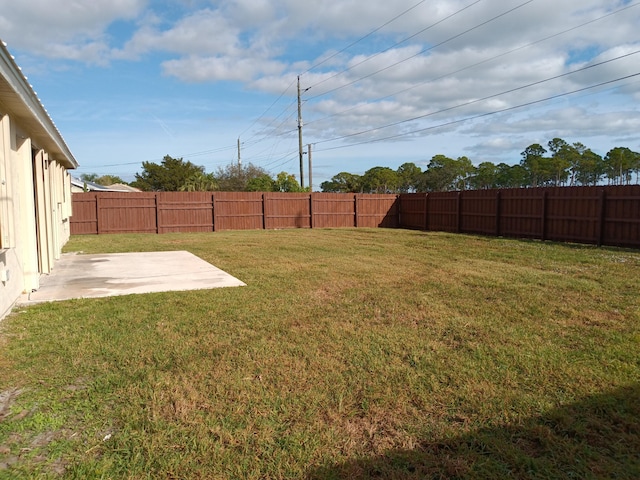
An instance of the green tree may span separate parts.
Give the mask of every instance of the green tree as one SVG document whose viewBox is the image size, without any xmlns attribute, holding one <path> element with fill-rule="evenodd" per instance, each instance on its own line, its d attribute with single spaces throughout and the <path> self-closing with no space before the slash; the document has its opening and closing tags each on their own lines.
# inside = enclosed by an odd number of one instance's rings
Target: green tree
<svg viewBox="0 0 640 480">
<path fill-rule="evenodd" d="M 496 188 L 498 178 L 498 169 L 496 165 L 491 162 L 481 162 L 476 169 L 469 181 L 471 188 L 476 189 L 485 189 Z"/>
<path fill-rule="evenodd" d="M 529 184 L 534 187 L 542 186 L 548 184 L 553 175 L 549 159 L 544 156 L 547 151 L 541 144 L 532 144 L 525 149 L 521 154 L 522 157 L 520 165 L 525 168 L 529 176 Z"/>
<path fill-rule="evenodd" d="M 341 172 L 332 177 L 329 181 L 322 182 L 320 186 L 323 192 L 336 193 L 357 193 L 362 191 L 362 177 L 359 175 L 353 174 L 346 172 Z"/>
<path fill-rule="evenodd" d="M 131 185 L 145 191 L 177 191 L 186 184 L 192 178 L 200 174 L 204 174 L 204 167 L 195 165 L 188 161 L 186 162 L 181 158 L 176 159 L 166 155 L 160 164 L 149 162 L 142 162 L 142 172 L 135 174 L 136 179 Z"/>
<path fill-rule="evenodd" d="M 270 192 L 274 191 L 274 181 L 271 176 L 265 173 L 261 175 L 250 178 L 247 182 L 246 190 L 256 192 Z"/>
<path fill-rule="evenodd" d="M 566 182 L 569 177 L 569 170 L 575 158 L 579 156 L 576 148 L 569 144 L 564 140 L 557 137 L 548 142 L 549 151 L 551 152 L 551 158 L 549 164 L 552 175 L 552 180 L 553 185 L 558 186 L 566 183 Z"/>
<path fill-rule="evenodd" d="M 274 183 L 274 191 L 283 192 L 301 192 L 305 191 L 301 187 L 299 183 L 296 179 L 294 175 L 288 173 L 283 171 L 278 174 Z"/>
<path fill-rule="evenodd" d="M 576 168 L 575 175 L 575 183 L 582 185 L 592 185 L 594 186 L 598 184 L 605 172 L 605 166 L 603 157 L 586 148 L 581 154 L 580 154 Z"/>
<path fill-rule="evenodd" d="M 267 171 L 250 163 L 245 166 L 237 163 L 232 163 L 224 167 L 219 167 L 215 174 L 218 185 L 220 191 L 249 191 L 250 188 L 254 188 L 256 180 L 251 180 L 268 174 Z"/>
<path fill-rule="evenodd" d="M 377 166 L 366 171 L 362 179 L 363 191 L 370 193 L 392 193 L 397 191 L 399 183 L 399 178 L 397 172 L 390 168 Z"/>
<path fill-rule="evenodd" d="M 474 168 L 470 160 L 466 157 L 460 157 L 457 159 L 453 159 L 441 154 L 437 154 L 431 159 L 423 175 L 421 189 L 428 191 L 436 191 L 463 190 L 467 188 Z"/>
<path fill-rule="evenodd" d="M 407 162 L 399 166 L 396 172 L 399 180 L 398 189 L 400 193 L 404 193 L 415 192 L 419 187 L 422 171 L 420 167 L 411 162 Z"/>
<path fill-rule="evenodd" d="M 98 174 L 94 173 L 84 173 L 80 175 L 80 179 L 84 182 L 94 182 L 95 184 L 96 179 L 99 177 Z"/>
<path fill-rule="evenodd" d="M 631 184 L 632 173 L 638 171 L 639 154 L 626 147 L 615 147 L 608 152 L 605 157 L 604 162 L 607 176 L 611 184 L 618 185 Z"/>
<path fill-rule="evenodd" d="M 195 191 L 214 191 L 218 189 L 217 181 L 211 172 L 208 174 L 201 172 L 195 174 L 186 181 L 178 190 L 190 192 Z"/>
<path fill-rule="evenodd" d="M 118 176 L 114 175 L 104 175 L 99 177 L 94 180 L 97 184 L 105 186 L 108 186 L 116 184 L 125 184 L 127 183 Z"/>
</svg>

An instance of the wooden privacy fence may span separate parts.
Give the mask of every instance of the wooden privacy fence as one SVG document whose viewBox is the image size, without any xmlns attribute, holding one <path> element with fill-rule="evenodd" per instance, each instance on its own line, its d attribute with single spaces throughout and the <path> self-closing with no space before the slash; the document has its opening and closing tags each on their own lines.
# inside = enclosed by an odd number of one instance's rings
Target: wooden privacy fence
<svg viewBox="0 0 640 480">
<path fill-rule="evenodd" d="M 109 192 L 73 194 L 72 234 L 197 232 L 256 229 L 365 227 L 405 228 L 595 244 L 640 248 L 640 186 L 608 186 L 604 187 L 566 187 L 490 190 L 393 195 L 305 193 L 198 192 L 121 193 Z"/>
<path fill-rule="evenodd" d="M 195 192 L 120 193 L 116 192 L 73 193 L 73 212 L 71 227 L 71 234 L 206 232 L 229 230 L 344 227 L 399 227 L 398 195 L 380 195 L 311 193 Z"/>
<path fill-rule="evenodd" d="M 630 186 L 583 187 L 563 187 L 446 192 L 400 195 L 400 227 L 428 230 L 547 240 L 640 248 L 640 185 Z"/>
</svg>

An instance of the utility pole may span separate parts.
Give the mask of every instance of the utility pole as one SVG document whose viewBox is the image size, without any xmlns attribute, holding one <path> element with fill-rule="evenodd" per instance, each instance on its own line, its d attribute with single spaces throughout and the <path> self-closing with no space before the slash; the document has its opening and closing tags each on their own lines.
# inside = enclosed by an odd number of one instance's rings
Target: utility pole
<svg viewBox="0 0 640 480">
<path fill-rule="evenodd" d="M 238 166 L 241 166 L 241 151 L 240 142 L 240 138 L 238 138 L 237 143 L 237 156 Z"/>
<path fill-rule="evenodd" d="M 308 144 L 308 153 L 307 151 L 308 157 L 308 164 L 309 184 L 309 190 L 311 193 L 313 188 L 312 185 L 313 185 L 312 180 L 312 144 Z"/>
<path fill-rule="evenodd" d="M 304 188 L 303 159 L 303 152 L 302 129 L 303 124 L 302 120 L 301 99 L 300 80 L 300 76 L 298 74 L 297 81 L 297 91 L 298 113 L 298 128 L 299 150 L 300 178 L 300 184 L 301 188 Z"/>
</svg>

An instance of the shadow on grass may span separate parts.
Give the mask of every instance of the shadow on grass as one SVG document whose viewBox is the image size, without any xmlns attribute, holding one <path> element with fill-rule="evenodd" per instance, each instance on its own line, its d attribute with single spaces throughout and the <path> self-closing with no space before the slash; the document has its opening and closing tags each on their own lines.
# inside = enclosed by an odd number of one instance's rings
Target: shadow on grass
<svg viewBox="0 0 640 480">
<path fill-rule="evenodd" d="M 415 450 L 396 450 L 379 457 L 350 460 L 344 463 L 322 466 L 310 472 L 306 479 L 344 479 L 505 478 L 595 478 L 640 479 L 640 384 L 589 397 L 579 402 L 558 408 L 543 416 L 526 419 L 520 424 L 481 429 L 459 437 L 424 439 Z"/>
</svg>

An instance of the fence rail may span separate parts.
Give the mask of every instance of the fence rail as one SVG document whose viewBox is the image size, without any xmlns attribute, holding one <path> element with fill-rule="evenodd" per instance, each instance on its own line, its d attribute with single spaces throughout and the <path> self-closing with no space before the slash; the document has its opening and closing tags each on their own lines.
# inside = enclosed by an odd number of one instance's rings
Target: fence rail
<svg viewBox="0 0 640 480">
<path fill-rule="evenodd" d="M 140 193 L 95 192 L 74 194 L 71 234 L 202 232 L 256 229 L 368 227 L 404 228 L 572 242 L 640 248 L 640 186 L 608 186 L 604 187 L 567 187 L 489 190 L 392 195 L 309 193 L 292 194 L 241 192 L 174 192 Z"/>
</svg>

